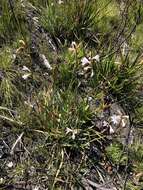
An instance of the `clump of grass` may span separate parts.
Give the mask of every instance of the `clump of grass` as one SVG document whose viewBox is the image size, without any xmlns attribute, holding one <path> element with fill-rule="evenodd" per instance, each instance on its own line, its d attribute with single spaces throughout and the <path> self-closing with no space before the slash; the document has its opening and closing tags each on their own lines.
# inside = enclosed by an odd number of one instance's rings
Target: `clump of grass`
<svg viewBox="0 0 143 190">
<path fill-rule="evenodd" d="M 37 104 L 31 108 L 29 104 L 24 106 L 20 108 L 19 115 L 20 120 L 24 122 L 23 123 L 27 132 L 27 137 L 34 139 L 35 143 L 36 143 L 34 148 L 32 148 L 32 153 L 34 157 L 32 164 L 37 168 L 39 164 L 43 168 L 49 168 L 48 177 L 50 178 L 50 182 L 51 183 L 47 184 L 48 188 L 65 187 L 69 187 L 78 185 L 79 187 L 81 183 L 76 180 L 80 178 L 82 171 L 82 167 L 86 167 L 86 163 L 89 162 L 90 163 L 86 156 L 87 155 L 90 148 L 90 142 L 95 143 L 100 143 L 105 137 L 90 126 L 86 125 L 92 118 L 93 114 L 89 108 L 88 103 L 85 99 L 79 99 L 75 91 L 54 89 L 53 91 L 47 89 L 37 95 Z M 68 176 L 68 183 L 64 182 Z M 35 139 L 39 139 L 37 144 Z M 40 159 L 45 160 L 41 162 L 40 163 Z M 82 159 L 86 157 L 86 160 Z M 61 179 L 60 181 L 57 179 Z"/>
<path fill-rule="evenodd" d="M 123 153 L 123 148 L 121 144 L 117 143 L 114 143 L 112 144 L 106 148 L 107 155 L 112 162 L 116 165 L 121 164 L 125 164 L 127 159 L 127 158 L 124 152 Z M 123 155 L 124 153 L 124 157 Z"/>
<path fill-rule="evenodd" d="M 0 53 L 0 69 L 1 73 L 0 84 L 0 93 L 1 103 L 4 105 L 10 106 L 10 107 L 14 104 L 12 103 L 14 99 L 12 98 L 16 95 L 16 91 L 19 94 L 16 87 L 13 82 L 14 82 L 16 75 L 17 75 L 15 70 L 13 68 L 13 56 L 11 50 L 12 49 L 6 48 Z"/>
<path fill-rule="evenodd" d="M 55 68 L 55 72 L 53 76 L 53 77 L 55 76 L 54 80 L 56 87 L 65 88 L 70 88 L 77 89 L 79 81 L 78 77 L 78 73 L 81 67 L 81 60 L 85 53 L 85 51 L 82 43 L 78 44 L 78 45 L 76 44 L 75 46 L 77 47 L 73 47 L 68 49 L 66 48 L 61 54 L 61 64 L 60 64 L 56 67 Z"/>
<path fill-rule="evenodd" d="M 31 2 L 33 6 L 34 5 L 36 7 L 41 8 L 42 6 L 42 8 L 47 6 L 48 4 L 48 0 L 29 0 L 30 4 Z"/>
<path fill-rule="evenodd" d="M 49 32 L 54 39 L 58 41 L 59 39 L 62 43 L 66 40 L 72 40 L 82 38 L 86 38 L 88 32 L 92 31 L 92 28 L 94 24 L 95 16 L 96 12 L 93 8 L 94 0 L 90 1 L 80 1 L 76 2 L 72 0 L 73 1 L 68 1 L 62 4 L 59 4 L 55 1 L 49 1 L 48 5 L 47 6 L 43 11 L 41 18 L 41 22 L 43 27 Z"/>
<path fill-rule="evenodd" d="M 12 59 L 13 60 L 12 50 L 10 48 L 6 47 L 5 48 L 1 50 L 0 55 L 0 69 L 2 69 L 6 71 L 6 70 L 11 68 L 13 63 Z"/>
<path fill-rule="evenodd" d="M 27 27 L 25 21 L 25 15 L 24 8 L 22 6 L 20 1 L 19 0 L 16 2 L 6 1 L 2 0 L 0 3 L 1 7 L 0 26 L 0 38 L 2 38 L 4 42 L 10 42 L 18 36 L 21 36 L 24 40 L 27 33 Z M 13 35 L 13 32 L 15 32 L 15 35 Z"/>
<path fill-rule="evenodd" d="M 135 99 L 138 97 L 139 87 L 141 86 L 142 74 L 140 71 L 142 69 L 142 65 L 137 61 L 134 65 L 134 61 L 133 61 L 128 57 L 121 57 L 121 61 L 117 62 L 116 61 L 116 60 L 113 55 L 113 57 L 104 59 L 102 61 L 100 64 L 97 63 L 93 66 L 95 74 L 93 78 L 92 80 L 91 78 L 91 85 L 93 86 L 102 88 L 105 92 L 106 93 L 112 94 L 123 106 L 128 107 L 127 109 L 133 111 L 133 107 L 134 107 L 136 103 Z M 134 113 L 135 113 L 135 107 L 134 109 Z"/>
</svg>

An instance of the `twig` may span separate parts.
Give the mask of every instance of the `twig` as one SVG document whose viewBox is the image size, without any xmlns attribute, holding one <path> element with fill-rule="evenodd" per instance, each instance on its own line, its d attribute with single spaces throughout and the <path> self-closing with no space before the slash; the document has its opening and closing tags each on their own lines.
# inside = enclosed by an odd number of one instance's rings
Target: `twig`
<svg viewBox="0 0 143 190">
<path fill-rule="evenodd" d="M 133 120 L 128 112 L 130 123 L 128 133 L 126 139 L 127 154 L 127 158 L 129 158 L 127 160 L 125 174 L 125 180 L 123 186 L 123 190 L 126 190 L 126 186 L 129 175 L 127 170 L 129 166 L 130 162 L 129 149 L 128 144 L 129 146 L 129 142 L 131 131 L 133 124 Z"/>
<path fill-rule="evenodd" d="M 17 125 L 22 125 L 23 123 L 19 121 L 15 121 L 14 119 L 6 117 L 7 116 L 0 115 L 0 117 L 2 120 L 6 120 L 11 122 L 14 123 L 19 124 Z"/>
<path fill-rule="evenodd" d="M 61 162 L 55 176 L 54 181 L 52 186 L 52 190 L 54 190 L 55 185 L 57 180 L 56 180 L 59 174 L 63 164 L 64 155 L 64 151 L 62 149 L 61 154 Z"/>
<path fill-rule="evenodd" d="M 24 39 L 25 39 L 21 26 L 18 19 L 17 18 L 15 14 L 13 5 L 11 0 L 8 0 L 9 6 L 13 15 L 13 17 L 15 21 L 16 25 L 17 24 L 19 32 L 20 32 L 23 38 Z"/>
<path fill-rule="evenodd" d="M 91 180 L 84 178 L 83 181 L 84 179 L 83 183 L 91 185 L 93 187 L 97 188 L 99 190 L 118 190 L 114 187 L 107 188 L 105 187 L 104 186 L 110 183 L 111 181 L 104 184 L 98 184 L 94 182 L 91 181 Z"/>
<path fill-rule="evenodd" d="M 13 145 L 10 152 L 11 156 L 14 152 L 14 150 L 16 146 L 21 139 L 24 133 L 25 132 L 22 132 Z"/>
</svg>

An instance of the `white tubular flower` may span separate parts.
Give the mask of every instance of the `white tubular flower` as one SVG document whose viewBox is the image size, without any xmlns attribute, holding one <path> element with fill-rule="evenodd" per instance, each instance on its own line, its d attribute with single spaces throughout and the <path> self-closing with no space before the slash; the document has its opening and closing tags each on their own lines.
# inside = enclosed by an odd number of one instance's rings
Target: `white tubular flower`
<svg viewBox="0 0 143 190">
<path fill-rule="evenodd" d="M 129 116 L 125 115 L 126 116 L 122 116 L 121 121 L 121 126 L 124 128 L 128 122 Z"/>
<path fill-rule="evenodd" d="M 78 130 L 77 129 L 73 129 L 73 130 L 67 127 L 66 130 L 66 134 L 71 133 L 72 133 L 72 139 L 74 140 L 76 135 L 78 132 Z"/>
<path fill-rule="evenodd" d="M 28 79 L 28 78 L 31 74 L 32 73 L 27 73 L 22 76 L 22 77 L 24 80 Z"/>
<path fill-rule="evenodd" d="M 109 126 L 109 132 L 110 134 L 114 134 L 115 131 L 114 130 L 111 126 L 110 124 Z"/>
<path fill-rule="evenodd" d="M 39 188 L 40 187 L 36 186 L 31 190 L 39 190 Z"/>
<path fill-rule="evenodd" d="M 34 108 L 34 102 L 33 104 L 29 101 L 24 101 L 24 104 L 32 108 Z"/>
<path fill-rule="evenodd" d="M 71 131 L 72 133 L 72 129 L 71 129 L 67 127 L 66 130 L 66 134 L 70 133 Z"/>
<path fill-rule="evenodd" d="M 75 49 L 76 49 L 77 45 L 75 41 L 74 41 L 71 43 L 71 47 Z"/>
<path fill-rule="evenodd" d="M 114 134 L 115 131 L 114 130 L 111 125 L 108 125 L 110 124 L 106 121 L 103 121 L 103 125 L 104 127 L 108 127 L 109 129 L 109 133 L 110 135 Z"/>
<path fill-rule="evenodd" d="M 61 0 L 59 0 L 58 3 L 58 4 L 62 4 L 65 3 Z"/>
<path fill-rule="evenodd" d="M 76 129 L 73 130 L 72 139 L 74 140 L 75 139 L 75 135 L 78 134 L 78 130 Z"/>
<path fill-rule="evenodd" d="M 97 54 L 96 56 L 92 57 L 92 60 L 94 60 L 98 62 L 100 62 L 100 56 Z"/>
<path fill-rule="evenodd" d="M 0 178 L 0 183 L 1 185 L 4 181 L 4 179 L 2 178 Z"/>
<path fill-rule="evenodd" d="M 16 58 L 16 54 L 13 54 L 12 57 L 13 60 L 17 59 Z"/>
<path fill-rule="evenodd" d="M 71 48 L 70 46 L 68 49 L 70 52 L 74 52 L 75 54 L 77 47 L 76 41 L 75 43 L 74 40 L 71 44 Z"/>
<path fill-rule="evenodd" d="M 85 67 L 83 69 L 84 71 L 88 71 L 92 69 L 92 67 L 90 66 Z"/>
<path fill-rule="evenodd" d="M 111 122 L 116 125 L 120 125 L 119 124 L 121 120 L 121 115 L 112 115 L 111 118 Z"/>
<path fill-rule="evenodd" d="M 81 60 L 82 65 L 83 67 L 90 64 L 90 61 L 85 57 L 84 56 Z"/>
<path fill-rule="evenodd" d="M 104 120 L 103 123 L 104 128 L 106 126 L 108 126 L 108 122 Z"/>
<path fill-rule="evenodd" d="M 22 71 L 26 71 L 31 72 L 29 68 L 25 66 L 23 66 Z"/>
<path fill-rule="evenodd" d="M 12 168 L 13 166 L 13 162 L 8 162 L 7 165 L 7 167 Z"/>
</svg>

